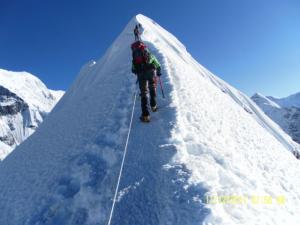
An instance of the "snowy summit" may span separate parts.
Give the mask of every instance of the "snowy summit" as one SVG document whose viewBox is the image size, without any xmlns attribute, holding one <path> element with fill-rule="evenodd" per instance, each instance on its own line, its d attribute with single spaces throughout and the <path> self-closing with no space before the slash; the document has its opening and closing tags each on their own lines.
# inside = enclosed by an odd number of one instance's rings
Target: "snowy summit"
<svg viewBox="0 0 300 225">
<path fill-rule="evenodd" d="M 0 164 L 0 224 L 13 225 L 20 224 L 141 225 L 188 225 L 211 224 L 262 224 L 267 225 L 298 224 L 300 207 L 300 164 L 292 152 L 299 151 L 299 146 L 260 110 L 248 97 L 208 71 L 195 60 L 175 37 L 152 20 L 142 15 L 137 15 L 129 23 L 100 60 L 85 64 L 71 87 L 37 131 L 21 145 Z M 131 72 L 131 54 L 130 45 L 134 41 L 133 30 L 138 22 L 142 27 L 141 38 L 162 64 L 162 77 L 166 98 L 157 97 L 159 111 L 151 114 L 151 123 L 145 124 L 140 122 L 139 117 L 141 113 L 139 103 L 135 105 L 131 130 L 118 193 L 112 214 L 112 206 L 127 136 L 136 85 L 134 76 Z"/>
<path fill-rule="evenodd" d="M 0 131 L 0 160 L 4 159 L 15 147 L 21 143 L 36 130 L 46 116 L 60 99 L 64 92 L 62 91 L 57 91 L 49 90 L 38 78 L 31 74 L 26 72 L 14 72 L 0 69 L 0 122 L 1 126 Z"/>
</svg>

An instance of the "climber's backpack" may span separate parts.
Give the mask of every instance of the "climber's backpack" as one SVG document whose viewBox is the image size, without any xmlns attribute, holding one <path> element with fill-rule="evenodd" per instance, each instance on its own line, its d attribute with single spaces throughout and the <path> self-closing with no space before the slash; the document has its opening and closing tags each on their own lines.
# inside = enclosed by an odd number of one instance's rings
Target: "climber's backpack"
<svg viewBox="0 0 300 225">
<path fill-rule="evenodd" d="M 132 56 L 133 62 L 136 68 L 140 70 L 144 68 L 149 64 L 150 54 L 150 53 L 146 46 L 143 42 L 139 41 L 135 42 L 131 45 L 132 52 Z"/>
</svg>

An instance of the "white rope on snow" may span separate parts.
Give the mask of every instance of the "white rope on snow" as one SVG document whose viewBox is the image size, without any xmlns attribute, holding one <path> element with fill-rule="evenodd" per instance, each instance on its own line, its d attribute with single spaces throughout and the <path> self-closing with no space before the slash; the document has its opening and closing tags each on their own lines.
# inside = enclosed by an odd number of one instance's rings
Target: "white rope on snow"
<svg viewBox="0 0 300 225">
<path fill-rule="evenodd" d="M 136 84 L 136 89 L 135 91 L 133 104 L 131 116 L 128 132 L 125 146 L 124 151 L 124 152 L 121 165 L 119 174 L 116 188 L 115 192 L 111 209 L 109 218 L 108 223 L 107 225 L 110 225 L 111 223 L 114 210 L 115 205 L 118 192 L 119 188 L 119 186 L 122 174 L 124 164 L 127 152 L 128 144 L 131 131 L 133 119 L 134 112 L 136 100 L 137 92 L 137 86 Z"/>
</svg>

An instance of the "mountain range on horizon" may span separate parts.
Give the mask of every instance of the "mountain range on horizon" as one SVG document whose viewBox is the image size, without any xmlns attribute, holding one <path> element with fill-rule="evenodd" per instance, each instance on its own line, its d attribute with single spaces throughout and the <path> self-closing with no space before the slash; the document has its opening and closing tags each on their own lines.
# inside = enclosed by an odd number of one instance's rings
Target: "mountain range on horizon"
<svg viewBox="0 0 300 225">
<path fill-rule="evenodd" d="M 19 224 L 34 225 L 46 224 L 99 225 L 182 225 L 234 224 L 295 225 L 299 223 L 300 199 L 300 165 L 294 154 L 300 154 L 300 146 L 273 121 L 247 96 L 207 70 L 190 55 L 183 44 L 174 36 L 150 18 L 140 14 L 132 18 L 101 59 L 86 63 L 71 86 L 37 130 L 0 163 L 0 224 L 13 225 Z M 131 72 L 131 62 L 132 58 L 130 46 L 134 40 L 132 30 L 137 24 L 141 24 L 141 39 L 162 64 L 162 82 L 165 92 L 165 98 L 158 92 L 158 111 L 151 114 L 151 122 L 146 124 L 139 121 L 141 113 L 136 78 Z M 43 89 L 40 93 L 31 93 L 39 97 L 42 92 L 52 104 L 44 100 L 37 102 L 29 101 L 32 105 L 41 107 L 41 112 L 50 111 L 55 103 L 51 91 Z M 17 105 L 19 115 L 25 107 L 22 106 L 21 95 L 7 94 L 7 103 Z M 236 202 L 222 202 L 227 197 Z"/>
<path fill-rule="evenodd" d="M 270 96 L 265 96 L 259 93 L 254 94 L 251 98 L 265 113 L 268 116 L 273 120 L 287 133 L 291 136 L 293 140 L 300 144 L 300 91 L 299 93 L 293 94 L 287 97 L 283 98 L 277 98 Z"/>
</svg>

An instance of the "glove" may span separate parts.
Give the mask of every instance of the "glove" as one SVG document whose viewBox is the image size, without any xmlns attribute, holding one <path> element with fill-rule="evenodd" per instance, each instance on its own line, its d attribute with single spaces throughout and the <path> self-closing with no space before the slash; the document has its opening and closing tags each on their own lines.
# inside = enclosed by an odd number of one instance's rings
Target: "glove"
<svg viewBox="0 0 300 225">
<path fill-rule="evenodd" d="M 157 76 L 161 77 L 159 76 L 163 75 L 161 73 L 161 69 L 159 67 L 156 72 Z"/>
<path fill-rule="evenodd" d="M 136 70 L 134 69 L 132 69 L 132 73 L 135 74 L 136 74 Z"/>
</svg>

